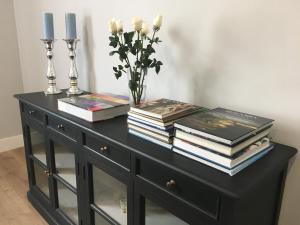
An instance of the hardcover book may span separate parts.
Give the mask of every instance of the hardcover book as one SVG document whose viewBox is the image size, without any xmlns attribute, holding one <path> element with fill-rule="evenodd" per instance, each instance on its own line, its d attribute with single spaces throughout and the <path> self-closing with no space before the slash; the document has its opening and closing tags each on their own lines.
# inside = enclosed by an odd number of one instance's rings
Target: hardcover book
<svg viewBox="0 0 300 225">
<path fill-rule="evenodd" d="M 180 139 L 183 140 L 187 141 L 194 144 L 220 153 L 226 155 L 231 156 L 242 150 L 248 146 L 254 143 L 260 139 L 269 135 L 270 131 L 270 129 L 266 129 L 260 132 L 256 135 L 238 144 L 233 146 L 229 146 L 225 145 L 224 144 L 209 140 L 210 139 L 200 137 L 177 129 L 176 130 L 175 136 Z"/>
<path fill-rule="evenodd" d="M 130 129 L 130 126 L 135 126 L 140 128 L 143 129 L 151 131 L 165 136 L 170 137 L 174 135 L 174 129 L 165 130 L 152 126 L 142 123 L 137 122 L 133 120 L 128 119 L 127 122 L 128 122 L 128 126 Z"/>
<path fill-rule="evenodd" d="M 128 124 L 128 128 L 132 130 L 134 130 L 145 135 L 149 136 L 153 138 L 158 139 L 161 141 L 165 142 L 169 144 L 172 142 L 172 138 L 169 136 L 163 135 L 165 134 L 160 134 L 160 133 L 145 129 L 134 125 Z"/>
<path fill-rule="evenodd" d="M 130 112 L 128 112 L 128 124 L 130 122 L 134 122 L 142 124 L 156 128 L 162 130 L 167 131 L 172 129 L 173 131 L 174 129 L 174 128 L 173 124 L 168 125 L 164 126 L 161 126 L 157 124 L 137 118 L 133 117 L 129 115 Z"/>
<path fill-rule="evenodd" d="M 129 128 L 129 133 L 146 140 L 159 145 L 169 149 L 172 149 L 172 144 L 169 144 L 165 142 L 159 140 L 155 138 L 153 138 L 149 136 L 134 130 L 130 129 Z"/>
<path fill-rule="evenodd" d="M 271 144 L 268 138 L 264 138 L 248 146 L 236 154 L 235 154 L 231 156 L 224 155 L 218 152 L 199 146 L 195 145 L 192 143 L 176 138 L 175 138 L 173 142 L 174 147 L 175 147 L 187 153 L 206 160 L 212 162 L 230 169 L 237 166 L 237 165 L 250 158 L 269 147 Z"/>
<path fill-rule="evenodd" d="M 243 162 L 232 168 L 227 168 L 223 166 L 217 164 L 202 158 L 192 155 L 181 150 L 176 148 L 173 148 L 173 151 L 181 155 L 199 162 L 211 167 L 228 174 L 231 176 L 235 175 L 236 174 L 252 164 L 263 157 L 273 149 L 274 145 L 271 145 L 265 149 L 257 154 L 250 158 L 249 158 Z"/>
<path fill-rule="evenodd" d="M 58 99 L 58 109 L 65 112 L 81 118 L 91 122 L 112 118 L 121 115 L 125 114 L 129 111 L 128 97 L 124 96 L 107 93 L 102 93 L 100 94 L 91 94 L 76 96 L 74 96 L 67 98 Z"/>
<path fill-rule="evenodd" d="M 273 120 L 266 118 L 248 114 L 230 110 L 222 108 L 217 108 L 204 112 L 200 112 L 190 115 L 179 120 L 175 122 L 175 127 L 181 129 L 187 133 L 191 133 L 219 142 L 229 145 L 233 145 L 240 142 L 264 129 L 269 128 L 272 124 Z"/>
<path fill-rule="evenodd" d="M 137 106 L 129 108 L 131 112 L 150 117 L 153 117 L 162 120 L 166 120 L 169 116 L 173 120 L 183 115 L 185 115 L 185 113 L 191 113 L 201 109 L 201 107 L 190 104 L 168 99 L 158 99 L 158 100 L 146 102 Z"/>
</svg>

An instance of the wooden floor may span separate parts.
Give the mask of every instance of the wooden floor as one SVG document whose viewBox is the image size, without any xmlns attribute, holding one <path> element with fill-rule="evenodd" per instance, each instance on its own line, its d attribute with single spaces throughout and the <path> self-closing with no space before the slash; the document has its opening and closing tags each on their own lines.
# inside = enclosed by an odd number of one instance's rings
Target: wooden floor
<svg viewBox="0 0 300 225">
<path fill-rule="evenodd" d="M 24 153 L 24 149 L 18 149 L 0 153 L 0 225 L 48 225 L 45 221 L 30 204 L 27 199 L 26 194 L 28 187 L 26 168 Z"/>
</svg>

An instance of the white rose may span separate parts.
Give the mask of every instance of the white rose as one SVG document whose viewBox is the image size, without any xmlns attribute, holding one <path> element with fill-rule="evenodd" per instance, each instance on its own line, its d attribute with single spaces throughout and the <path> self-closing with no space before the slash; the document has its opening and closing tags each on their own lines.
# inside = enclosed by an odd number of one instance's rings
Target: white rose
<svg viewBox="0 0 300 225">
<path fill-rule="evenodd" d="M 145 23 L 142 24 L 141 35 L 143 36 L 147 36 L 149 33 L 149 28 L 147 24 Z"/>
<path fill-rule="evenodd" d="M 116 34 L 117 32 L 117 24 L 115 19 L 114 18 L 110 20 L 109 23 L 109 29 L 112 34 Z"/>
<path fill-rule="evenodd" d="M 140 31 L 142 28 L 142 24 L 143 22 L 141 18 L 137 17 L 133 17 L 132 20 L 132 24 L 135 31 Z"/>
<path fill-rule="evenodd" d="M 162 19 L 163 19 L 162 15 L 158 15 L 153 21 L 153 27 L 155 30 L 159 30 L 162 24 Z"/>
<path fill-rule="evenodd" d="M 117 20 L 119 21 L 116 21 L 117 31 L 118 33 L 122 33 L 123 31 L 123 24 L 121 20 Z"/>
</svg>

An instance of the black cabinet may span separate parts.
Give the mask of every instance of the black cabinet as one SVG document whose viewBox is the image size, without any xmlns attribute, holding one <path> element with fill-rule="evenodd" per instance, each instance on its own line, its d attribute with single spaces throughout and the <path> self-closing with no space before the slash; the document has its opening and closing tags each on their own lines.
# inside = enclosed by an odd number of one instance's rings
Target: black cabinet
<svg viewBox="0 0 300 225">
<path fill-rule="evenodd" d="M 266 156 L 240 173 L 232 177 L 206 166 L 179 155 L 169 150 L 129 134 L 127 128 L 126 115 L 97 123 L 89 123 L 57 110 L 57 99 L 66 96 L 62 94 L 53 96 L 45 96 L 42 92 L 17 95 L 20 105 L 29 183 L 28 198 L 33 205 L 50 224 L 71 225 L 182 225 L 190 224 L 197 225 L 277 225 L 289 159 L 296 153 L 296 149 L 276 143 L 275 149 Z"/>
<path fill-rule="evenodd" d="M 130 181 L 130 174 L 129 170 L 110 160 L 104 155 L 85 146 L 84 153 L 85 162 L 84 166 L 86 183 L 87 197 L 87 208 L 89 209 L 87 213 L 87 224 L 98 225 L 103 224 L 118 224 L 123 225 L 132 224 L 133 208 L 129 206 L 132 204 L 131 195 L 132 184 Z M 106 223 L 102 222 L 106 220 Z"/>
</svg>

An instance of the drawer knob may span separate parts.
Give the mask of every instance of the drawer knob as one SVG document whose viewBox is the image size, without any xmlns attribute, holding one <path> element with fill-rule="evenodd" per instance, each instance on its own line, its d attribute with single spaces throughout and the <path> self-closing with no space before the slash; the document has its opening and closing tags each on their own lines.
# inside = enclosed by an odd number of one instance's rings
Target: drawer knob
<svg viewBox="0 0 300 225">
<path fill-rule="evenodd" d="M 166 182 L 166 187 L 170 189 L 174 189 L 176 187 L 176 183 L 174 179 L 173 181 L 172 178 L 170 181 Z"/>
<path fill-rule="evenodd" d="M 34 110 L 30 110 L 28 113 L 31 115 L 32 115 L 36 112 Z"/>
<path fill-rule="evenodd" d="M 49 177 L 51 175 L 50 171 L 46 170 L 45 172 L 44 170 L 44 174 Z"/>
<path fill-rule="evenodd" d="M 58 124 L 57 127 L 59 130 L 64 130 L 64 126 L 62 124 Z"/>
<path fill-rule="evenodd" d="M 100 151 L 103 153 L 107 152 L 108 148 L 107 146 L 102 146 L 104 147 L 100 147 Z"/>
</svg>

